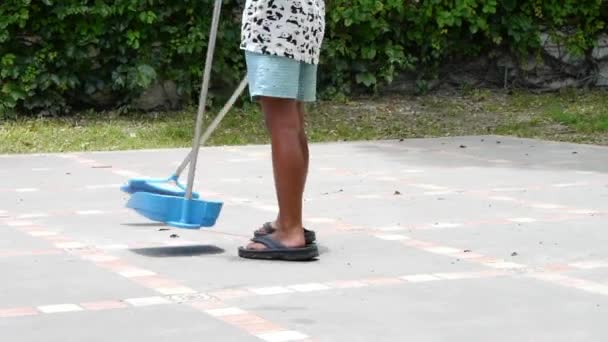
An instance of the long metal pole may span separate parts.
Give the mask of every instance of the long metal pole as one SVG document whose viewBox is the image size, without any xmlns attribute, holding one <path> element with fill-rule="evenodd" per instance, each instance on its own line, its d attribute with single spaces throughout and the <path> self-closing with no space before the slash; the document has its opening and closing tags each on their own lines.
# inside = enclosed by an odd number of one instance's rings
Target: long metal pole
<svg viewBox="0 0 608 342">
<path fill-rule="evenodd" d="M 199 101 L 199 105 L 195 130 L 195 134 L 192 145 L 192 153 L 189 170 L 186 194 L 186 199 L 191 200 L 197 161 L 200 144 L 199 144 L 206 105 L 206 101 L 208 92 L 210 76 L 212 68 L 213 58 L 219 23 L 219 19 L 221 11 L 222 0 L 216 0 L 214 9 L 206 59 L 202 86 Z"/>
</svg>

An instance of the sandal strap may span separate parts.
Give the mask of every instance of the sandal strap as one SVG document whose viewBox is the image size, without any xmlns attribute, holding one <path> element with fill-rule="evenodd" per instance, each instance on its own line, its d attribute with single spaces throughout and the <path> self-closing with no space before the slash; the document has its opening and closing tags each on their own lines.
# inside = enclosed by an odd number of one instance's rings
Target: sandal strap
<svg viewBox="0 0 608 342">
<path fill-rule="evenodd" d="M 265 222 L 262 226 L 262 227 L 257 230 L 256 229 L 256 233 L 263 234 L 270 234 L 274 232 L 275 230 L 276 229 L 272 227 L 272 223 L 270 222 Z"/>
<path fill-rule="evenodd" d="M 263 235 L 265 236 L 254 237 L 251 241 L 262 244 L 268 248 L 269 249 L 283 249 L 287 248 L 281 243 L 280 242 L 273 239 L 268 235 Z"/>
</svg>

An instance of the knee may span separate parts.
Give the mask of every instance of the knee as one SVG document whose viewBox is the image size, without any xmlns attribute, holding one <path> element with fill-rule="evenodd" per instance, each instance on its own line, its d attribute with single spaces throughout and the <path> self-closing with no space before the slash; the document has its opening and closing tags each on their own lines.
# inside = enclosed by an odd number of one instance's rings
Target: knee
<svg viewBox="0 0 608 342">
<path fill-rule="evenodd" d="M 268 98 L 261 99 L 262 109 L 264 113 L 266 125 L 268 129 L 271 133 L 293 133 L 300 134 L 303 130 L 303 124 L 299 112 L 298 106 L 295 100 Z"/>
</svg>

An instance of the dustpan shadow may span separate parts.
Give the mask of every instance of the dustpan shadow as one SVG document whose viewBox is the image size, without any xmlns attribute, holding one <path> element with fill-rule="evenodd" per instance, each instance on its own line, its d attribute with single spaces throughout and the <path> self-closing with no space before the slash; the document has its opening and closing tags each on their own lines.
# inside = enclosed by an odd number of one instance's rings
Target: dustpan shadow
<svg viewBox="0 0 608 342">
<path fill-rule="evenodd" d="M 224 249 L 211 245 L 187 245 L 185 246 L 176 246 L 156 247 L 144 248 L 130 249 L 130 251 L 143 256 L 154 257 L 190 257 L 206 255 L 213 255 L 225 253 Z"/>
<path fill-rule="evenodd" d="M 136 227 L 163 227 L 168 226 L 164 223 L 159 223 L 161 222 L 156 223 L 146 222 L 142 222 L 138 223 L 122 223 L 121 225 L 125 226 Z"/>
</svg>

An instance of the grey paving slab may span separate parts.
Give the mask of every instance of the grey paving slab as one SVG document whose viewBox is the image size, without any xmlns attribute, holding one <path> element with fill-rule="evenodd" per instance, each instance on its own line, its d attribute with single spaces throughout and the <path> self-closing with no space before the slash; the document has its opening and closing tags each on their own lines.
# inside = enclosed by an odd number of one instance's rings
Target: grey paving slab
<svg viewBox="0 0 608 342">
<path fill-rule="evenodd" d="M 238 259 L 237 248 L 247 242 L 253 230 L 277 215 L 269 145 L 204 147 L 201 151 L 196 187 L 206 198 L 226 201 L 216 227 L 199 231 L 181 230 L 153 223 L 123 208 L 128 197 L 117 188 L 135 174 L 154 177 L 168 177 L 189 150 L 182 149 L 0 156 L 0 332 L 0 341 L 192 340 L 235 341 L 347 341 L 403 341 L 603 341 L 608 333 L 601 323 L 608 307 L 608 232 L 608 148 L 494 136 L 312 144 L 310 172 L 305 198 L 305 226 L 316 230 L 322 255 L 318 261 L 307 263 L 265 262 Z M 210 307 L 218 307 L 219 320 L 179 302 L 201 300 Z M 95 312 L 82 303 L 101 302 L 122 307 Z M 62 313 L 44 312 L 39 307 L 58 304 L 55 310 L 80 310 Z M 463 259 L 464 249 L 481 254 L 483 258 Z M 160 305 L 140 306 L 126 300 L 135 298 Z M 109 260 L 115 260 L 114 267 L 100 267 Z M 93 254 L 93 261 L 82 259 L 85 253 Z M 495 258 L 505 262 L 496 264 L 487 263 Z M 181 297 L 173 294 L 194 291 Z"/>
<path fill-rule="evenodd" d="M 531 209 L 522 207 L 514 207 L 502 202 L 493 202 L 485 199 L 471 198 L 466 198 L 462 196 L 448 196 L 442 195 L 417 197 L 408 199 L 407 196 L 395 196 L 389 195 L 389 199 L 377 199 L 371 198 L 353 199 L 347 198 L 341 199 L 312 201 L 307 204 L 307 209 L 312 212 L 318 213 L 326 216 L 335 217 L 369 227 L 380 227 L 392 225 L 413 226 L 429 224 L 452 222 L 465 222 L 479 220 L 505 219 L 530 215 Z M 356 211 L 355 208 L 363 208 Z"/>
<path fill-rule="evenodd" d="M 608 283 L 608 265 L 603 265 L 605 266 L 593 269 L 575 270 L 568 272 L 571 276 L 604 284 Z"/>
<path fill-rule="evenodd" d="M 244 241 L 232 240 L 210 244 L 206 243 L 192 245 L 213 248 L 211 253 L 206 253 L 209 249 L 201 248 L 199 255 L 194 248 L 194 255 L 190 256 L 191 249 L 184 247 L 164 248 L 167 254 L 156 257 L 158 250 L 140 249 L 121 251 L 119 255 L 134 264 L 147 269 L 153 269 L 162 274 L 181 281 L 198 290 L 204 292 L 228 288 L 251 288 L 281 286 L 312 282 L 330 282 L 334 280 L 357 280 L 380 277 L 396 277 L 411 274 L 446 272 L 480 271 L 482 267 L 455 261 L 451 258 L 431 254 L 372 238 L 366 239 L 353 234 L 328 236 L 321 235 L 319 247 L 323 256 L 318 262 L 293 264 L 287 263 L 261 263 L 254 261 L 244 261 L 237 258 L 234 252 Z M 216 248 L 225 249 L 224 253 L 212 253 Z M 190 257 L 181 257 L 182 252 Z M 423 265 L 419 260 L 426 260 Z"/>
<path fill-rule="evenodd" d="M 261 298 L 246 299 L 241 306 L 277 321 L 290 325 L 313 336 L 320 336 L 319 341 L 383 341 L 400 341 L 404 340 L 427 341 L 537 341 L 542 342 L 597 341 L 608 334 L 608 328 L 602 323 L 608 312 L 608 303 L 606 299 L 526 279 L 460 280 L 453 283 L 438 283 L 411 284 L 373 289 L 368 291 L 346 290 L 331 292 L 332 301 L 327 301 L 328 295 L 321 293 L 310 293 L 293 296 L 269 296 Z"/>
<path fill-rule="evenodd" d="M 94 312 L 68 312 L 59 314 L 36 317 L 24 317 L 8 320 L 0 320 L 0 338 L 4 341 L 13 341 L 34 342 L 43 341 L 66 342 L 97 341 L 101 342 L 112 341 L 122 342 L 143 341 L 172 341 L 176 340 L 194 342 L 203 339 L 217 341 L 259 341 L 259 340 L 214 319 L 183 305 L 163 305 L 163 306 L 135 308 Z"/>
<path fill-rule="evenodd" d="M 346 233 L 324 232 L 321 228 L 317 229 L 323 258 L 317 263 L 289 264 L 253 263 L 238 259 L 235 255 L 236 249 L 245 243 L 252 231 L 271 216 L 267 213 L 241 206 L 230 207 L 215 228 L 201 231 L 170 229 L 162 226 L 148 225 L 141 218 L 135 221 L 125 220 L 125 216 L 99 216 L 94 219 L 86 216 L 72 216 L 68 218 L 45 219 L 49 230 L 59 232 L 85 244 L 100 248 L 117 244 L 126 245 L 120 250 L 107 252 L 121 257 L 139 268 L 150 269 L 183 282 L 200 291 L 204 291 L 243 286 L 258 287 L 284 283 L 299 283 L 309 281 L 330 281 L 334 279 L 356 279 L 433 272 L 454 272 L 480 270 L 477 266 L 457 263 L 451 258 L 437 256 L 396 244 L 388 244 L 384 241 L 355 232 Z M 223 269 L 228 264 L 231 268 L 225 272 L 208 272 L 208 270 Z M 284 278 L 284 272 L 294 271 L 287 282 Z M 428 263 L 421 264 L 417 261 L 428 257 Z M 265 277 L 254 277 L 261 270 Z M 241 217 L 247 217 L 250 221 L 244 221 Z M 174 233 L 180 237 L 171 238 Z M 61 222 L 71 223 L 62 226 Z M 400 260 L 396 266 L 395 259 Z M 367 240 L 364 244 L 359 242 Z"/>
<path fill-rule="evenodd" d="M 18 258 L 0 258 L 0 267 L 3 271 L 2 291 L 0 291 L 0 301 L 3 307 L 37 306 L 105 300 L 122 299 L 137 297 L 146 297 L 154 294 L 151 290 L 141 287 L 114 273 L 99 268 L 90 263 L 70 255 L 48 255 Z"/>
<path fill-rule="evenodd" d="M 2 237 L 0 240 L 0 251 L 7 250 L 28 250 L 43 249 L 48 248 L 53 246 L 49 242 L 36 238 L 26 235 L 21 232 L 15 231 L 7 227 L 0 224 L 0 229 Z"/>
<path fill-rule="evenodd" d="M 458 248 L 470 250 L 477 253 L 505 259 L 512 262 L 521 263 L 537 267 L 552 264 L 576 262 L 582 260 L 608 260 L 608 249 L 605 248 L 606 238 L 602 227 L 606 226 L 606 218 L 595 218 L 583 221 L 574 220 L 565 222 L 536 222 L 497 224 L 485 224 L 475 227 L 460 227 L 456 229 L 440 229 L 409 232 L 410 236 L 427 241 L 432 241 Z"/>
<path fill-rule="evenodd" d="M 563 213 L 567 214 L 571 212 L 581 211 L 581 213 L 588 211 L 591 216 L 593 211 L 604 212 L 608 209 L 608 181 L 595 184 L 586 184 L 585 179 L 578 178 L 570 182 L 556 183 L 543 189 L 534 190 L 511 194 L 515 199 L 531 202 L 560 205 L 564 207 Z"/>
</svg>

